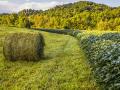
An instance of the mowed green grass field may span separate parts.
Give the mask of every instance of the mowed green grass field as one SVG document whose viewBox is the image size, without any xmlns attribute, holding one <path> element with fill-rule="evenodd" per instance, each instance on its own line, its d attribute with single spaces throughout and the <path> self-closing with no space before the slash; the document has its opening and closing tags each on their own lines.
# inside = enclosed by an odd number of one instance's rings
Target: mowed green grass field
<svg viewBox="0 0 120 90">
<path fill-rule="evenodd" d="M 0 27 L 0 90 L 99 90 L 99 88 L 96 83 L 91 72 L 91 69 L 84 54 L 84 53 L 80 47 L 79 48 L 78 42 L 76 39 L 70 36 L 66 35 L 53 34 L 45 32 L 41 32 L 45 39 L 45 44 L 46 42 L 45 49 L 45 58 L 37 62 L 29 62 L 21 60 L 22 61 L 16 61 L 14 62 L 6 60 L 5 59 L 3 55 L 3 43 L 5 35 L 6 35 L 10 32 L 23 31 L 27 32 L 31 30 L 26 29 L 9 27 Z"/>
</svg>

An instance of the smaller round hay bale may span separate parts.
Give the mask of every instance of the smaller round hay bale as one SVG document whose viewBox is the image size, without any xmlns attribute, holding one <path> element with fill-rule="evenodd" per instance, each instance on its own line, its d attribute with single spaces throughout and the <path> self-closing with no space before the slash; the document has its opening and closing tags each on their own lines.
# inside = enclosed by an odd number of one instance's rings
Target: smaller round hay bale
<svg viewBox="0 0 120 90">
<path fill-rule="evenodd" d="M 20 60 L 36 61 L 39 60 L 44 56 L 44 45 L 45 45 L 43 36 L 38 32 L 18 32 L 16 33 L 11 33 L 6 36 L 5 39 L 3 47 L 3 53 L 6 59 L 9 60 L 13 61 Z"/>
</svg>

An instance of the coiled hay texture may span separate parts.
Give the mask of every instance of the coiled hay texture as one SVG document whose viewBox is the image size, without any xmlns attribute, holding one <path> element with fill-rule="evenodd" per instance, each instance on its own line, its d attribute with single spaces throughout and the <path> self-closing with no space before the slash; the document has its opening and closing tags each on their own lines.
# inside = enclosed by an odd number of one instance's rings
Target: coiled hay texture
<svg viewBox="0 0 120 90">
<path fill-rule="evenodd" d="M 11 61 L 22 60 L 33 61 L 37 61 L 44 56 L 44 45 L 45 45 L 43 36 L 38 32 L 19 32 L 15 33 L 12 33 L 8 34 L 5 38 L 3 49 L 3 51 L 4 55 L 7 60 L 13 60 Z"/>
</svg>

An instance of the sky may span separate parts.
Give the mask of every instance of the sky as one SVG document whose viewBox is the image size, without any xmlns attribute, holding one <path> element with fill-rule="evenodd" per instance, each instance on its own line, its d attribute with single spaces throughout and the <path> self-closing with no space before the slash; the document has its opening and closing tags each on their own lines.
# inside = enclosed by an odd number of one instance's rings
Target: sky
<svg viewBox="0 0 120 90">
<path fill-rule="evenodd" d="M 57 5 L 61 5 L 69 3 L 77 2 L 78 1 L 82 1 L 80 0 L 0 0 L 0 13 L 8 13 L 17 12 L 24 9 L 28 9 L 32 8 L 30 9 L 41 10 L 39 9 L 43 10 L 47 10 L 47 9 L 55 7 Z M 94 2 L 108 5 L 114 7 L 120 6 L 120 0 L 88 0 L 86 1 L 90 1 Z M 81 0 L 84 1 L 86 0 Z"/>
</svg>

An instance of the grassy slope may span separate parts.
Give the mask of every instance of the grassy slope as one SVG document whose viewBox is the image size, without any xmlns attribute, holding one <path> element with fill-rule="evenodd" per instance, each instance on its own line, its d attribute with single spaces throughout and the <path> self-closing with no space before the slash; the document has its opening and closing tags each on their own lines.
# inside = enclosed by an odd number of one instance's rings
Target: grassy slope
<svg viewBox="0 0 120 90">
<path fill-rule="evenodd" d="M 34 62 L 18 61 L 14 62 L 8 61 L 5 60 L 2 54 L 2 48 L 3 44 L 2 42 L 6 33 L 12 31 L 16 31 L 17 28 L 2 28 L 4 27 L 0 28 L 0 88 L 2 88 L 5 90 L 36 90 L 40 89 L 57 90 L 98 90 L 98 88 L 91 74 L 90 68 L 85 57 L 83 52 L 79 47 L 77 43 L 77 40 L 70 36 L 61 35 L 42 32 L 40 32 L 44 35 L 46 43 L 45 52 L 46 57 L 45 60 L 41 60 L 38 62 Z M 22 30 L 23 29 L 18 29 L 18 31 Z"/>
</svg>

